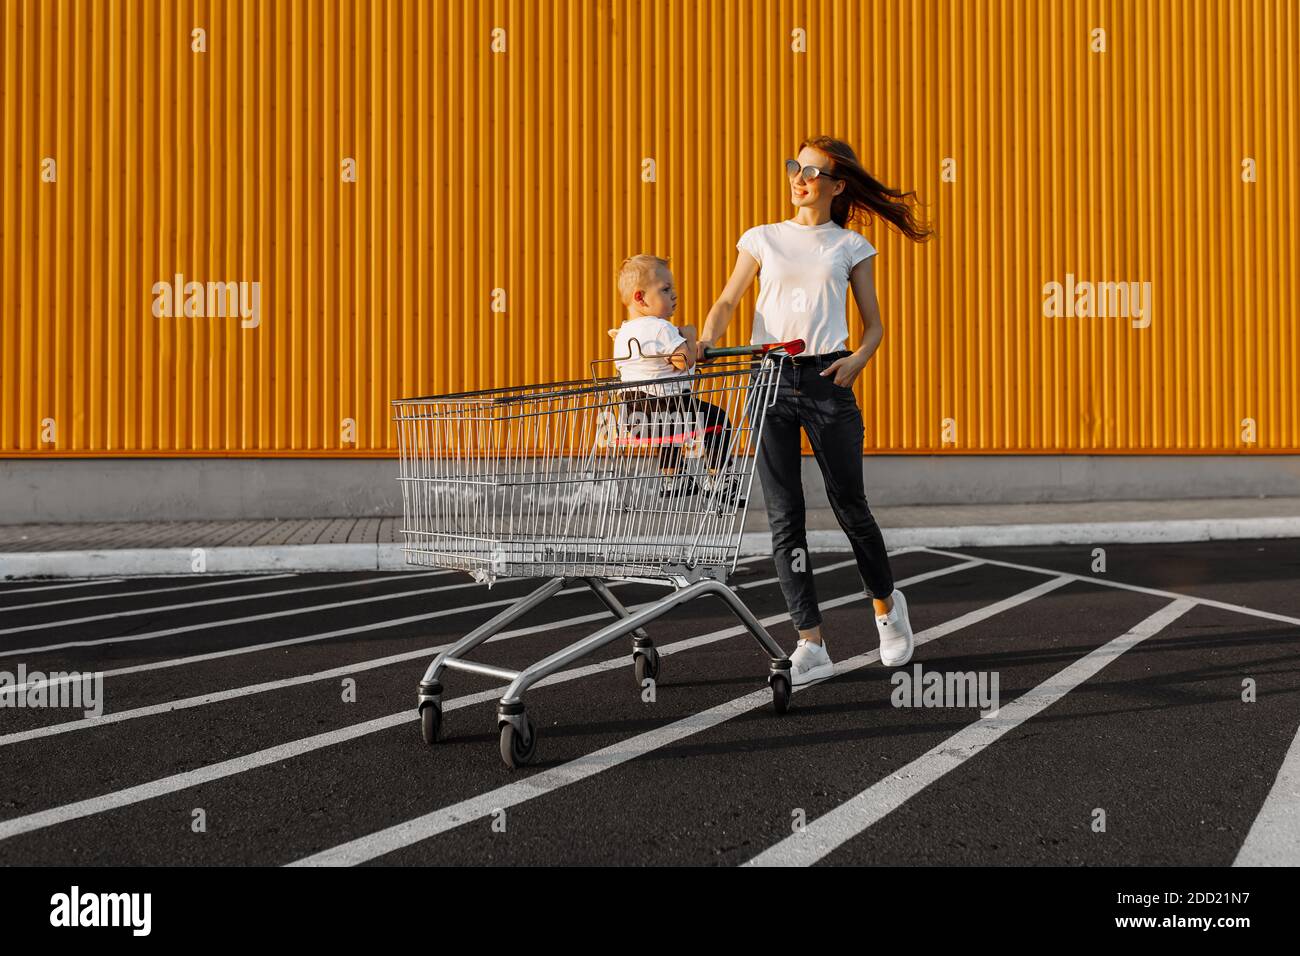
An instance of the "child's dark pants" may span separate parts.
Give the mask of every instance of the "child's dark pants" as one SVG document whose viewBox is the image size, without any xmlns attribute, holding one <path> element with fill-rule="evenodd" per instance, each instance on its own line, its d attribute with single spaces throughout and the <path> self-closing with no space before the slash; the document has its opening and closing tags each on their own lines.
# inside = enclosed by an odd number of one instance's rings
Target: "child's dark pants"
<svg viewBox="0 0 1300 956">
<path fill-rule="evenodd" d="M 653 397 L 642 391 L 624 392 L 627 412 L 638 416 L 642 434 L 655 436 L 660 443 L 659 460 L 661 469 L 674 470 L 680 467 L 684 452 L 701 439 L 709 468 L 716 469 L 725 465 L 730 442 L 731 424 L 724 410 L 718 406 L 693 397 L 687 392 L 677 396 Z"/>
</svg>

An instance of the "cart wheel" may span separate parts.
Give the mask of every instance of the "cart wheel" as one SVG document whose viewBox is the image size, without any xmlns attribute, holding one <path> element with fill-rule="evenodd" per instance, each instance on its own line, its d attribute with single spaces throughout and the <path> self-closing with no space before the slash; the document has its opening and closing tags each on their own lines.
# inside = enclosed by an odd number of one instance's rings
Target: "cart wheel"
<svg viewBox="0 0 1300 956">
<path fill-rule="evenodd" d="M 773 704 L 775 712 L 779 715 L 787 713 L 791 694 L 791 685 L 789 679 L 782 674 L 777 674 L 772 677 L 771 682 L 773 693 Z"/>
<path fill-rule="evenodd" d="M 652 647 L 642 651 L 637 651 L 634 655 L 634 667 L 636 680 L 638 687 L 643 687 L 645 679 L 657 680 L 660 669 L 660 658 L 656 649 Z"/>
<path fill-rule="evenodd" d="M 421 732 L 425 744 L 431 746 L 435 744 L 439 738 L 441 727 L 442 713 L 440 705 L 436 703 L 428 703 L 420 708 Z"/>
<path fill-rule="evenodd" d="M 525 748 L 518 732 L 512 723 L 506 722 L 502 724 L 500 734 L 500 752 L 503 760 L 508 767 L 515 769 L 527 765 L 533 760 L 536 750 L 537 734 L 535 726 L 530 718 L 525 717 L 528 729 L 529 745 Z"/>
</svg>

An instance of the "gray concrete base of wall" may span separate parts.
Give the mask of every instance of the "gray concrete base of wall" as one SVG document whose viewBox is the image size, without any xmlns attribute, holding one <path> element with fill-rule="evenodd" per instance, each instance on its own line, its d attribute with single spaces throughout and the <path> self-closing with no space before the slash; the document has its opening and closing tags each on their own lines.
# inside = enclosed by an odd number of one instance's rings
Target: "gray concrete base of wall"
<svg viewBox="0 0 1300 956">
<path fill-rule="evenodd" d="M 402 512 L 396 460 L 244 459 L 197 458 L 193 459 L 0 459 L 0 524 L 52 522 L 209 520 L 386 516 Z M 868 500 L 874 506 L 921 504 L 1010 504 L 1052 502 L 1272 496 L 1300 495 L 1300 455 L 1202 456 L 1036 456 L 970 455 L 932 456 L 877 455 L 864 457 L 863 468 Z M 814 458 L 803 459 L 805 489 L 810 508 L 825 507 L 824 483 Z M 762 508 L 761 488 L 755 478 L 752 507 Z"/>
</svg>

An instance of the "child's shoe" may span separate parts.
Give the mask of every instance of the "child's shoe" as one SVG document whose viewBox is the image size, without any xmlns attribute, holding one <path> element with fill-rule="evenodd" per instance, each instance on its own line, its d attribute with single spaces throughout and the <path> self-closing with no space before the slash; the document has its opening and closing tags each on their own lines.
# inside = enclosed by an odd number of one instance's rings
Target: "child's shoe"
<svg viewBox="0 0 1300 956">
<path fill-rule="evenodd" d="M 727 509 L 734 507 L 740 499 L 741 484 L 738 477 L 731 474 L 723 473 L 703 476 L 702 480 L 703 492 L 708 495 L 710 505 L 716 507 Z"/>
<path fill-rule="evenodd" d="M 660 481 L 659 498 L 681 498 L 699 495 L 700 489 L 691 475 L 662 475 Z"/>
</svg>

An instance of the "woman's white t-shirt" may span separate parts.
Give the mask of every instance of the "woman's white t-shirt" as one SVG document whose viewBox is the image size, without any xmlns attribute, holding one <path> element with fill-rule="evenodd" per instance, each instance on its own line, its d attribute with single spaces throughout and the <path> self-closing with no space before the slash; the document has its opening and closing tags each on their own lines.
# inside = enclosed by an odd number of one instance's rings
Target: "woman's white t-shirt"
<svg viewBox="0 0 1300 956">
<path fill-rule="evenodd" d="M 756 345 L 804 339 L 807 354 L 822 354 L 844 350 L 848 334 L 846 311 L 849 273 L 856 264 L 877 253 L 873 245 L 862 235 L 830 221 L 813 227 L 788 220 L 753 227 L 741 235 L 736 246 L 760 262 L 760 289 L 755 312 L 751 343 Z"/>
</svg>

